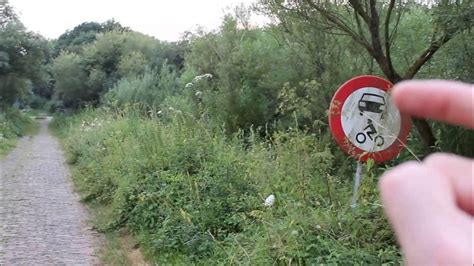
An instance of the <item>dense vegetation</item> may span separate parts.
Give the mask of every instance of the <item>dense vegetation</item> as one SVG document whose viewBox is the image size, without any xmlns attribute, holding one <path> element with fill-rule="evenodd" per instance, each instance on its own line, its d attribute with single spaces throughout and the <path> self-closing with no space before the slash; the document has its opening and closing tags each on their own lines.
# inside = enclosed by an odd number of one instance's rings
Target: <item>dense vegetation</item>
<svg viewBox="0 0 474 266">
<path fill-rule="evenodd" d="M 358 209 L 349 207 L 355 162 L 342 154 L 332 141 L 327 126 L 327 111 L 332 95 L 343 82 L 356 75 L 369 74 L 384 76 L 393 82 L 413 77 L 455 79 L 473 83 L 474 36 L 471 32 L 474 13 L 472 3 L 463 1 L 424 5 L 391 1 L 372 5 L 373 1 L 350 1 L 352 5 L 320 4 L 310 1 L 261 1 L 256 9 L 273 18 L 275 23 L 263 28 L 253 28 L 248 21 L 251 10 L 241 7 L 225 17 L 220 28 L 211 32 L 196 32 L 175 43 L 162 42 L 111 21 L 104 23 L 86 22 L 44 46 L 42 62 L 28 64 L 47 77 L 40 83 L 21 68 L 14 68 L 19 85 L 0 85 L 11 93 L 6 103 L 33 104 L 41 96 L 48 109 L 74 113 L 70 115 L 58 114 L 53 127 L 64 140 L 74 171 L 74 179 L 86 202 L 107 207 L 97 228 L 105 232 L 127 229 L 136 237 L 150 260 L 163 263 L 230 264 L 318 264 L 399 264 L 401 258 L 393 235 L 383 215 L 376 186 L 378 176 L 387 168 L 434 150 L 448 151 L 474 157 L 473 134 L 459 127 L 451 127 L 421 120 L 416 123 L 416 132 L 410 137 L 408 149 L 395 160 L 379 166 L 366 164 Z M 12 36 L 5 25 L 21 25 L 13 16 L 1 24 L 1 34 Z M 265 207 L 262 202 L 270 194 L 277 196 L 274 207 Z M 1 38 L 0 43 L 0 58 L 12 58 Z M 13 61 L 0 66 L 0 83 L 12 77 L 2 73 Z M 19 34 L 29 34 L 22 27 Z"/>
<path fill-rule="evenodd" d="M 21 99 L 28 99 L 33 105 L 36 99 L 41 98 L 41 94 L 34 95 L 33 91 L 37 92 L 47 83 L 45 72 L 46 66 L 44 63 L 48 53 L 48 43 L 42 37 L 27 31 L 17 18 L 14 12 L 7 2 L 1 0 L 0 3 L 0 158 L 4 156 L 15 144 L 17 137 L 22 136 L 30 132 L 35 128 L 33 122 L 29 117 L 18 110 Z"/>
<path fill-rule="evenodd" d="M 6 155 L 14 146 L 17 138 L 29 134 L 34 133 L 35 129 L 37 129 L 36 125 L 31 118 L 27 115 L 22 113 L 16 109 L 12 108 L 9 108 L 0 112 L 0 158 Z"/>
<path fill-rule="evenodd" d="M 355 211 L 350 208 L 351 184 L 350 160 L 333 154 L 326 135 L 306 134 L 298 130 L 279 131 L 262 139 L 254 130 L 228 135 L 223 128 L 212 127 L 206 118 L 197 119 L 187 113 L 168 111 L 150 116 L 133 108 L 113 111 L 102 108 L 98 110 L 87 110 L 76 116 L 55 121 L 67 137 L 66 144 L 75 171 L 74 175 L 85 201 L 110 205 L 108 217 L 99 227 L 102 231 L 116 230 L 125 226 L 137 236 L 149 257 L 158 262 L 181 263 L 196 262 L 200 264 L 235 263 L 267 264 L 278 263 L 343 263 L 375 264 L 395 262 L 400 260 L 393 236 L 382 213 L 376 190 L 377 169 L 364 179 L 361 206 Z M 276 205 L 270 208 L 263 205 L 264 199 L 272 193 L 276 195 Z"/>
</svg>

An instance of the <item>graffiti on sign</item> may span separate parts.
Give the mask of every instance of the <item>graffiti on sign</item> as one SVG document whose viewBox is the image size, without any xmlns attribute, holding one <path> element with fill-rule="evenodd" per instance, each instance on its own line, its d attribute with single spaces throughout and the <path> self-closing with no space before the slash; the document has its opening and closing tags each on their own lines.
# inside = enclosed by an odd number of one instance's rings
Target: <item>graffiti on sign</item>
<svg viewBox="0 0 474 266">
<path fill-rule="evenodd" d="M 331 131 L 336 140 L 343 150 L 355 157 L 364 161 L 371 157 L 378 162 L 390 159 L 398 154 L 409 133 L 411 125 L 411 121 L 409 117 L 400 113 L 391 98 L 390 89 L 392 84 L 386 80 L 373 76 L 360 76 L 350 80 L 340 87 L 336 93 L 331 103 L 329 116 Z"/>
<path fill-rule="evenodd" d="M 401 122 L 400 113 L 393 103 L 388 93 L 380 89 L 369 87 L 365 87 L 357 90 L 351 94 L 343 104 L 341 117 L 342 127 L 346 136 L 351 143 L 362 150 L 369 152 L 375 152 L 383 150 L 393 144 L 397 137 L 400 130 Z"/>
</svg>

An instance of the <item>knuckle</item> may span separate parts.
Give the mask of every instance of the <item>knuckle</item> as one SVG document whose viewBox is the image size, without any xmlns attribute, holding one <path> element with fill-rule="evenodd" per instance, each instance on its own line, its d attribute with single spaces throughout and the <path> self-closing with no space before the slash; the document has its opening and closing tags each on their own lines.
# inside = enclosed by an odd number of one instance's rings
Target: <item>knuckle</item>
<svg viewBox="0 0 474 266">
<path fill-rule="evenodd" d="M 407 162 L 392 169 L 386 172 L 382 177 L 379 182 L 379 188 L 382 193 L 383 194 L 387 195 L 392 193 L 396 193 L 401 190 L 406 186 L 408 181 L 413 180 L 411 177 L 414 173 L 420 172 L 422 165 L 416 162 Z"/>
</svg>

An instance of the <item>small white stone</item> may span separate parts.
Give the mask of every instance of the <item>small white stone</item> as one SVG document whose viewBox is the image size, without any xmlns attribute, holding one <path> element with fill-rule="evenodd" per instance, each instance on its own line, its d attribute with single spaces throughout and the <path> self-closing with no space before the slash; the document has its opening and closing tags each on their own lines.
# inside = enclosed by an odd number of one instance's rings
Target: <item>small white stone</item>
<svg viewBox="0 0 474 266">
<path fill-rule="evenodd" d="M 275 196 L 272 194 L 268 196 L 265 200 L 264 205 L 268 207 L 272 207 L 275 201 Z"/>
</svg>

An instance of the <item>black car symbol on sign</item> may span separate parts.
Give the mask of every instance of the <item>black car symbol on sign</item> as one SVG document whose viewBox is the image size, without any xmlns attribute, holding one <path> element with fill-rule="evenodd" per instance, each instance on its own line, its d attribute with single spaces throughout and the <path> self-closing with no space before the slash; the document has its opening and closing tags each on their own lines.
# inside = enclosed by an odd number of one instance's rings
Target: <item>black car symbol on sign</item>
<svg viewBox="0 0 474 266">
<path fill-rule="evenodd" d="M 361 114 L 362 116 L 362 112 L 366 112 L 381 113 L 385 110 L 385 101 L 384 97 L 376 94 L 370 93 L 364 93 L 358 103 L 358 107 Z"/>
</svg>

